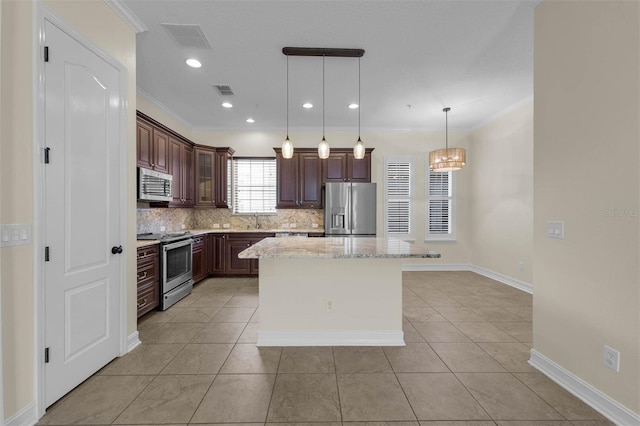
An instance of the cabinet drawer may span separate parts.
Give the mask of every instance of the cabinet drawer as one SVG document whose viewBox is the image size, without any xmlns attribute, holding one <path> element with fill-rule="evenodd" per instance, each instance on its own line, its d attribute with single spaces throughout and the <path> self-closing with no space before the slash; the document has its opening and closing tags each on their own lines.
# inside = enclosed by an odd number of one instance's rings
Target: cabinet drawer
<svg viewBox="0 0 640 426">
<path fill-rule="evenodd" d="M 159 266 L 157 261 L 153 261 L 143 263 L 143 264 L 138 263 L 137 274 L 137 287 L 142 287 L 154 281 L 158 281 L 159 271 Z"/>
<path fill-rule="evenodd" d="M 158 282 L 155 282 L 147 287 L 141 288 L 138 289 L 137 298 L 137 316 L 139 317 L 152 310 L 159 305 L 159 299 Z"/>
<path fill-rule="evenodd" d="M 141 247 L 137 249 L 137 261 L 139 265 L 142 263 L 153 261 L 153 260 L 158 258 L 159 254 L 159 244 L 147 246 L 145 247 Z"/>
</svg>

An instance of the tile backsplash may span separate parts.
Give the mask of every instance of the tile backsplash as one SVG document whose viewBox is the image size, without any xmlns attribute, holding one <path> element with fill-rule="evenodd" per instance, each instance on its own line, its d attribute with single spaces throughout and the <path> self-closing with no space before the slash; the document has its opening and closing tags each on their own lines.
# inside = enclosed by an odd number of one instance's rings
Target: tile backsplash
<svg viewBox="0 0 640 426">
<path fill-rule="evenodd" d="M 165 227 L 166 232 L 181 231 L 183 224 L 185 229 L 215 229 L 217 224 L 221 230 L 228 225 L 229 229 L 239 230 L 256 228 L 256 217 L 252 215 L 235 215 L 228 209 L 223 208 L 215 209 L 184 209 L 162 208 L 138 208 L 137 213 L 137 233 L 154 232 L 161 232 L 161 227 Z M 257 219 L 261 229 L 281 229 L 312 228 L 313 224 L 317 224 L 319 228 L 323 228 L 323 209 L 278 209 L 275 215 L 258 215 Z"/>
</svg>

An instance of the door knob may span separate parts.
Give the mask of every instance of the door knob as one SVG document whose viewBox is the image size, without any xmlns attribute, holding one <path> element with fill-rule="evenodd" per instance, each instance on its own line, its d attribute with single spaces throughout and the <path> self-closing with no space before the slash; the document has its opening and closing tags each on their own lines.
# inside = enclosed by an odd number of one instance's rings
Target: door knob
<svg viewBox="0 0 640 426">
<path fill-rule="evenodd" d="M 123 250 L 122 246 L 113 246 L 111 250 L 112 254 L 120 254 L 124 251 Z"/>
</svg>

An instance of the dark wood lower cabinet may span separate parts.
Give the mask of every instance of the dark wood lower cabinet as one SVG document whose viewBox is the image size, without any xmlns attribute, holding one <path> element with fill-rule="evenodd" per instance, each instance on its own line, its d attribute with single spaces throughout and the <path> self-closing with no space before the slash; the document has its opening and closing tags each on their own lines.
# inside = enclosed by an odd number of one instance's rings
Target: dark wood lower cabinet
<svg viewBox="0 0 640 426">
<path fill-rule="evenodd" d="M 209 274 L 214 276 L 257 275 L 259 264 L 257 259 L 242 259 L 238 258 L 238 254 L 247 248 L 267 237 L 274 237 L 275 233 L 230 233 L 228 234 L 210 234 L 213 249 L 208 253 L 209 261 L 212 266 L 209 271 Z"/>
<path fill-rule="evenodd" d="M 137 318 L 159 306 L 159 245 L 154 245 L 143 247 L 137 249 Z"/>
<path fill-rule="evenodd" d="M 238 258 L 238 254 L 247 248 L 251 246 L 251 241 L 244 239 L 236 239 L 230 236 L 226 246 L 227 248 L 228 267 L 226 273 L 229 275 L 246 275 L 251 274 L 251 259 L 242 259 Z"/>
<path fill-rule="evenodd" d="M 212 243 L 213 249 L 211 253 L 209 253 L 210 261 L 212 265 L 209 272 L 213 275 L 224 275 L 226 270 L 226 250 L 227 234 L 209 234 L 212 238 Z"/>
<path fill-rule="evenodd" d="M 207 277 L 209 273 L 208 266 L 207 253 L 205 241 L 207 236 L 206 234 L 204 235 L 199 235 L 194 238 L 193 248 L 192 253 L 192 272 L 194 283 L 196 283 Z"/>
</svg>

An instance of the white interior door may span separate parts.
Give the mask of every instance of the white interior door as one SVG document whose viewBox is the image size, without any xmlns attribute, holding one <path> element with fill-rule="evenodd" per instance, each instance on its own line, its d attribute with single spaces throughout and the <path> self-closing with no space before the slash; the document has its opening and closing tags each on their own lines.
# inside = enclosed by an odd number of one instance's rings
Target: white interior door
<svg viewBox="0 0 640 426">
<path fill-rule="evenodd" d="M 118 70 L 48 21 L 45 25 L 45 35 L 49 53 L 45 68 L 45 142 L 49 150 L 49 164 L 45 164 L 45 244 L 49 249 L 49 260 L 45 262 L 46 324 L 45 339 L 49 354 L 45 369 L 46 407 L 53 403 L 119 354 L 120 334 L 120 271 L 122 255 L 112 253 L 112 247 L 120 245 L 120 141 L 120 113 L 121 103 Z"/>
</svg>

